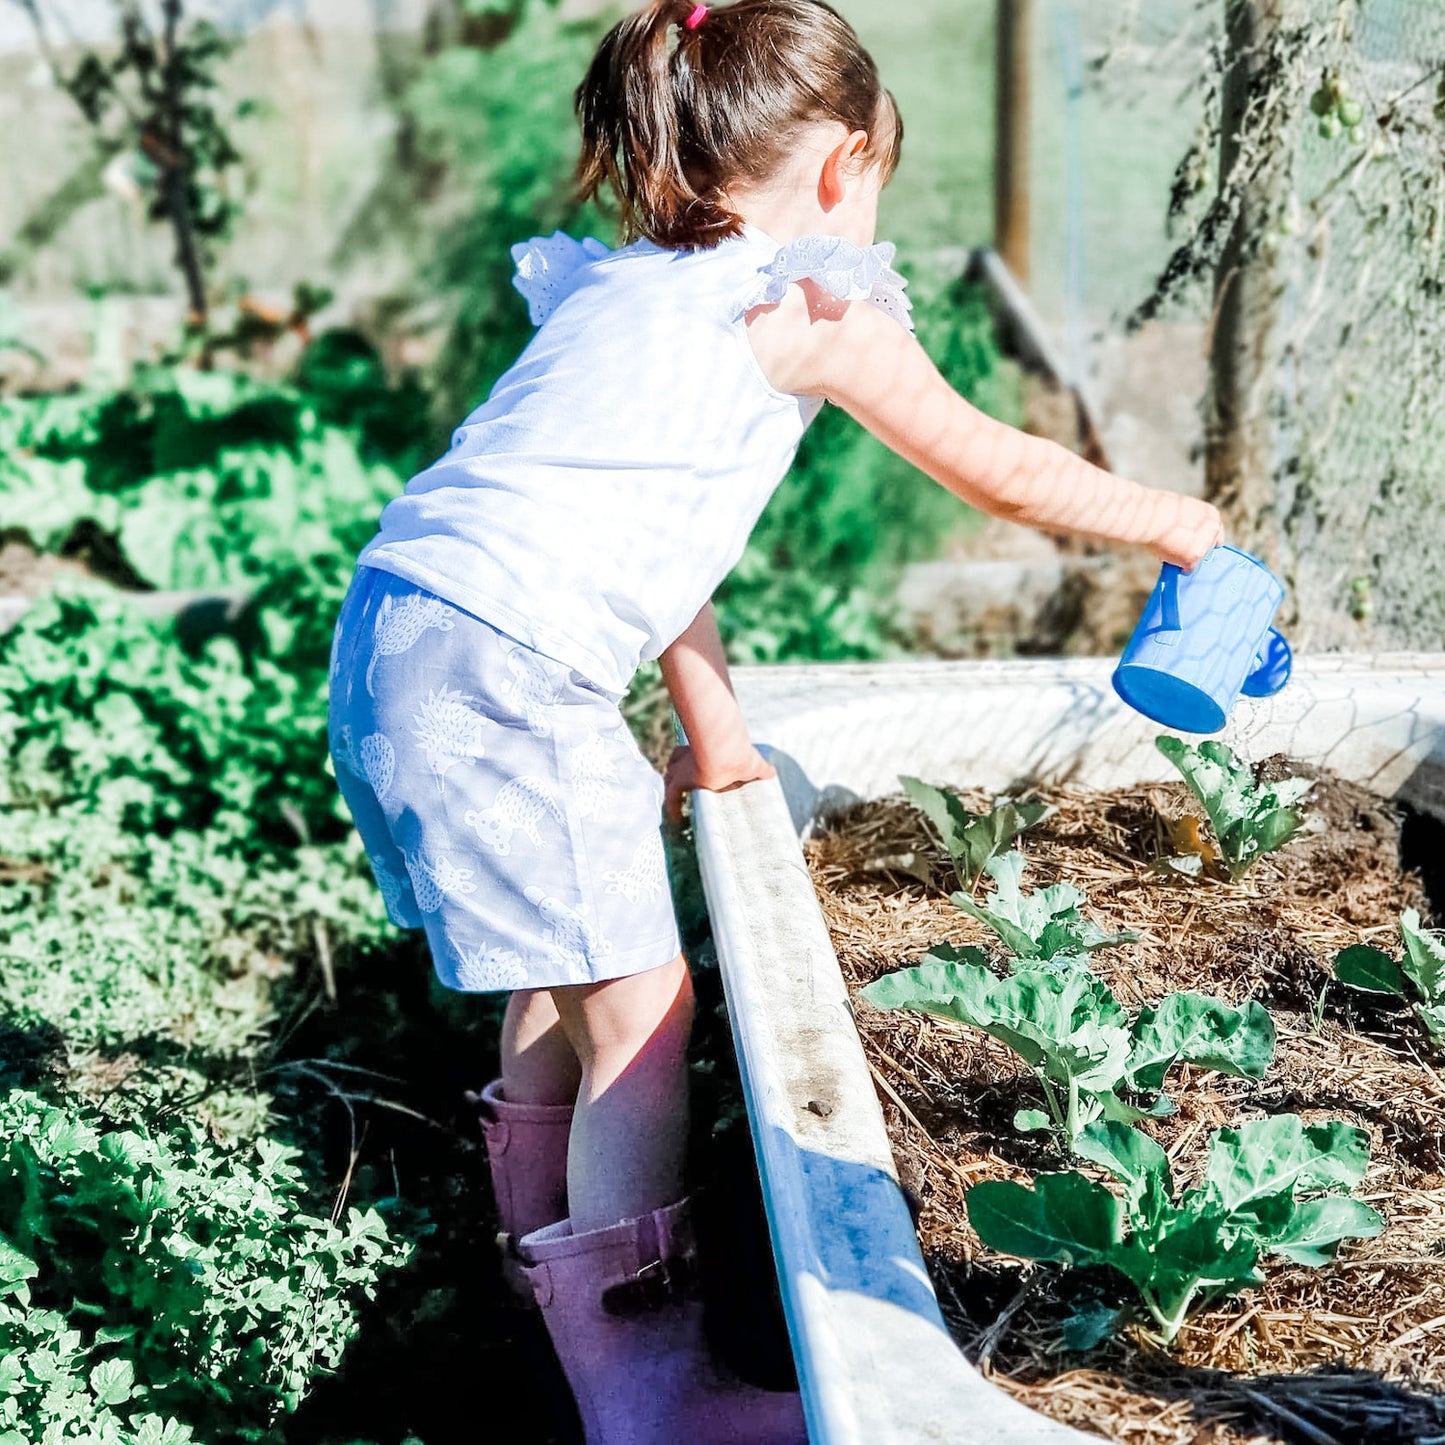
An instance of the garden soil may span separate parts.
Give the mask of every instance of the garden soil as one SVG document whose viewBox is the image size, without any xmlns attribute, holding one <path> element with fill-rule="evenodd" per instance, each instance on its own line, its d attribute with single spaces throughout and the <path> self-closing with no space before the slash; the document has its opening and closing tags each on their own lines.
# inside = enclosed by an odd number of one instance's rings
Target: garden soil
<svg viewBox="0 0 1445 1445">
<path fill-rule="evenodd" d="M 1159 1442 L 1445 1442 L 1445 1072 L 1409 1013 L 1331 982 L 1328 969 L 1339 948 L 1362 942 L 1399 954 L 1398 916 L 1408 906 L 1431 915 L 1420 876 L 1401 865 L 1401 821 L 1386 803 L 1357 786 L 1322 775 L 1309 801 L 1312 828 L 1236 882 L 1161 874 L 1155 860 L 1187 851 L 1209 852 L 1209 832 L 1184 784 L 1040 793 L 1057 810 L 1021 838 L 1030 890 L 1066 879 L 1088 893 L 1087 914 L 1108 930 L 1136 929 L 1139 941 L 1093 955 L 1095 969 L 1125 1005 L 1138 1006 L 1180 989 L 1213 992 L 1235 1006 L 1255 997 L 1271 1008 L 1279 1033 L 1276 1061 L 1260 1083 L 1184 1067 L 1169 1079 L 1178 1115 L 1145 1126 L 1166 1148 L 1182 1185 L 1199 1178 L 1208 1133 L 1266 1112 L 1297 1112 L 1308 1122 L 1342 1118 L 1368 1130 L 1373 1160 L 1359 1194 L 1386 1217 L 1380 1239 L 1345 1243 L 1335 1263 L 1319 1271 L 1265 1258 L 1266 1285 L 1195 1313 L 1167 1352 L 1132 1330 L 1084 1355 L 1063 1352 L 1059 1329 L 1073 1302 L 1124 1303 L 1124 1286 L 1109 1273 L 1024 1264 L 984 1249 L 967 1224 L 964 1195 L 973 1183 L 1079 1166 L 1011 1129 L 1016 1108 L 1038 1104 L 1029 1074 L 1010 1050 L 979 1032 L 927 1014 L 876 1010 L 855 994 L 876 977 L 917 962 L 938 942 L 991 944 L 992 934 L 948 901 L 958 882 L 921 815 L 899 796 L 855 805 L 805 845 L 887 1122 L 901 1180 L 917 1208 L 919 1236 L 949 1326 L 965 1353 L 996 1383 L 1043 1414 L 1129 1445 Z M 1309 771 L 1273 759 L 1271 776 Z M 962 793 L 972 809 L 988 800 Z"/>
</svg>

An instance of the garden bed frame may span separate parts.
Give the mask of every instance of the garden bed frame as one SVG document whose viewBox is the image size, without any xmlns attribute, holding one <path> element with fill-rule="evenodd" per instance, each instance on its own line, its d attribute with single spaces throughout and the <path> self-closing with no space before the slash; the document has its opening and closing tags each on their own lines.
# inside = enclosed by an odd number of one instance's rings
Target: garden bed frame
<svg viewBox="0 0 1445 1445">
<path fill-rule="evenodd" d="M 1153 743 L 1161 729 L 1122 705 L 1109 686 L 1110 660 L 797 665 L 736 669 L 734 685 L 755 740 L 770 754 L 779 778 L 722 794 L 694 793 L 698 853 L 740 1063 L 782 1292 L 812 1445 L 935 1445 L 939 1442 L 1080 1442 L 1093 1438 L 1037 1415 L 983 1380 L 952 1342 L 940 1313 L 897 1178 L 881 1110 L 801 845 L 815 824 L 849 803 L 898 791 L 898 774 L 1003 792 L 1025 781 L 1109 788 L 1176 777 Z M 1252 759 L 1280 752 L 1319 765 L 1445 822 L 1445 655 L 1390 655 L 1301 659 L 1290 687 L 1265 703 L 1242 700 L 1223 739 Z"/>
</svg>

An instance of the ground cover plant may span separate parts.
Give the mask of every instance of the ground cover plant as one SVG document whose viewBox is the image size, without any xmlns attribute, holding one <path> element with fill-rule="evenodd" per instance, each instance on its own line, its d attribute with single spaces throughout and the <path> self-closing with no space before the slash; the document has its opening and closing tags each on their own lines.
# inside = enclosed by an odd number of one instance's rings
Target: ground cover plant
<svg viewBox="0 0 1445 1445">
<path fill-rule="evenodd" d="M 354 1328 L 354 1292 L 370 1294 L 382 1269 L 402 1263 L 408 1252 L 376 1212 L 352 1210 L 339 1221 L 309 1210 L 297 1152 L 261 1136 L 254 1152 L 220 1148 L 193 1122 L 176 1122 L 161 1130 L 116 1126 L 97 1109 L 52 1108 L 31 1092 L 15 1091 L 0 1110 L 0 1380 L 0 1437 L 9 1445 L 83 1428 L 99 1439 L 174 1441 L 230 1435 L 257 1439 L 280 1408 L 295 1408 L 317 1368 L 334 1368 Z"/>
<path fill-rule="evenodd" d="M 385 501 L 434 456 L 531 334 L 510 276 L 509 245 L 555 227 L 611 238 L 606 218 L 572 206 L 563 180 L 575 145 L 569 93 L 554 76 L 580 72 L 604 22 L 529 3 L 479 7 L 430 33 L 425 54 L 383 47 L 393 161 L 337 246 L 341 265 L 395 245 L 417 259 L 409 290 L 379 299 L 374 314 L 399 315 L 418 300 L 451 333 L 430 375 L 397 378 L 357 330 L 323 332 L 286 380 L 267 373 L 265 346 L 283 332 L 301 333 L 327 293 L 298 285 L 293 315 L 275 320 L 186 271 L 195 316 L 165 357 L 124 377 L 110 364 L 64 394 L 0 396 L 0 517 L 6 543 L 87 570 L 124 594 L 49 597 L 0 640 L 0 1368 L 0 1443 L 80 1439 L 136 1445 L 245 1441 L 313 1445 L 448 1441 L 482 1389 L 530 1367 L 491 1261 L 488 1183 L 465 1098 L 492 1070 L 498 1002 L 439 995 L 419 941 L 389 927 L 324 754 L 330 630 L 355 557 Z M 884 601 L 903 562 L 935 553 L 968 513 L 838 412 L 820 417 L 718 604 L 734 659 L 877 657 L 898 646 Z M 726 1236 L 711 1257 L 735 1261 L 750 1158 L 716 979 L 702 969 L 697 1054 L 698 1214 Z M 987 308 L 950 262 L 913 278 L 917 330 L 950 379 L 986 410 L 1017 420 L 1022 388 L 1001 361 Z M 227 632 L 194 613 L 178 628 L 143 615 L 124 598 L 155 590 L 222 590 L 247 600 Z M 777 1320 L 735 1279 L 716 1282 L 752 1355 L 786 1353 Z M 654 666 L 639 678 L 627 714 L 660 755 L 666 717 Z M 706 926 L 679 883 L 689 953 L 706 960 Z M 573 1438 L 566 1417 L 532 1422 L 527 1445 Z M 0 344 L 31 347 L 6 311 Z M 232 276 L 217 227 L 211 276 Z M 249 191 L 225 198 L 243 226 Z M 277 173 L 246 164 L 247 186 Z"/>
<path fill-rule="evenodd" d="M 1096 793 L 1049 787 L 1039 798 L 1055 810 L 1018 840 L 1038 890 L 1066 882 L 1087 894 L 1089 915 L 1106 931 L 1136 930 L 1137 941 L 1088 955 L 1087 970 L 1131 1019 L 1169 995 L 1207 991 L 1230 1009 L 1267 1008 L 1276 1030 L 1275 1056 L 1261 1079 L 1181 1064 L 1167 1082 L 1175 1113 L 1126 1121 L 1099 1118 L 1080 1131 L 1070 1151 L 1064 1132 L 1019 1134 L 1014 1116 L 1039 1096 L 1035 1070 L 1012 1045 L 942 1012 L 870 1007 L 869 998 L 930 954 L 1017 979 L 1038 973 L 1030 961 L 1001 956 L 995 932 L 952 900 L 953 870 L 927 822 L 904 796 L 854 805 L 804 844 L 879 1089 L 901 1178 L 920 1200 L 919 1237 L 948 1322 L 961 1347 L 995 1382 L 1046 1414 L 1132 1445 L 1293 1439 L 1426 1439 L 1445 1433 L 1445 1351 L 1435 1333 L 1445 1302 L 1436 1249 L 1445 1232 L 1445 1107 L 1434 1068 L 1395 1017 L 1330 979 L 1341 949 L 1394 934 L 1405 910 L 1431 911 L 1419 876 L 1401 864 L 1400 819 L 1373 795 L 1318 771 L 1309 810 L 1319 824 L 1255 860 L 1245 876 L 1183 879 L 1154 866 L 1171 853 L 1197 800 L 1182 781 Z M 1071 1265 L 1016 1263 L 1058 1257 L 1059 1245 L 1030 1232 L 1094 1231 L 1065 1245 Z M 1260 781 L 1302 771 L 1283 759 L 1258 765 Z M 1278 1165 L 1292 1155 L 1305 1166 L 1286 1190 Z M 917 867 L 879 871 L 877 860 L 912 855 Z M 988 800 L 960 789 L 961 806 L 979 812 Z M 1166 1353 L 1149 1341 L 1174 1333 Z"/>
<path fill-rule="evenodd" d="M 66 1288 L 90 1242 L 109 1237 L 116 1258 L 152 1238 L 124 1180 L 100 1190 L 38 1255 L 15 1218 L 0 1217 L 7 1272 L 3 1344 L 24 1368 L 6 1379 L 1 1435 L 63 1439 L 88 1418 L 102 1440 L 361 1442 L 379 1421 L 441 1441 L 479 1338 L 490 1341 L 499 1379 L 518 1369 L 501 1286 L 475 1266 L 488 1241 L 488 1194 L 463 1093 L 485 1081 L 498 1000 L 437 1000 L 424 953 L 389 926 L 326 760 L 325 713 L 330 634 L 355 555 L 422 450 L 415 390 L 381 385 L 373 353 L 352 339 L 321 338 L 291 385 L 171 364 L 142 370 L 132 386 L 0 400 L 0 506 L 36 548 L 80 560 L 108 589 L 62 587 L 0 638 L 0 1075 L 25 1136 L 59 1113 L 89 1129 L 85 1168 L 98 1179 L 127 1148 L 161 1150 L 150 1191 L 176 1194 L 167 1229 L 184 1257 L 164 1328 L 129 1334 L 154 1287 L 139 1278 L 108 1293 Z M 839 555 L 863 629 L 827 645 L 871 656 L 883 639 L 864 584 L 890 545 L 863 524 L 869 490 L 861 467 L 851 502 L 791 543 Z M 821 645 L 841 597 L 766 583 L 723 626 L 747 654 L 748 620 L 777 629 L 763 650 L 785 655 Z M 150 589 L 230 589 L 244 602 L 229 629 L 145 617 L 126 598 Z M 298 1143 L 303 1167 L 262 1213 L 208 1217 L 204 1209 Z M 434 1379 L 420 1395 L 381 1402 L 381 1382 L 399 1352 Z M 699 1034 L 709 1084 L 727 1079 L 722 1014 Z M 265 1335 L 265 1359 L 197 1352 L 215 1320 L 249 1350 Z M 666 716 L 644 678 L 629 709 Z M 48 1188 L 66 1188 L 65 1165 L 39 1166 Z M 407 1012 L 394 1002 L 402 971 L 415 977 Z M 206 1370 L 225 1380 L 226 1400 L 198 1386 Z M 191 1237 L 216 1263 L 192 1270 Z M 919 544 L 911 523 L 890 560 Z M 736 1306 L 739 1318 L 759 1319 L 754 1301 Z M 817 493 L 826 450 L 804 493 Z"/>
<path fill-rule="evenodd" d="M 289 1062 L 277 1057 L 277 1013 L 320 987 L 317 956 L 380 937 L 385 928 L 327 787 L 312 698 L 324 697 L 324 667 L 306 614 L 315 597 L 289 577 L 292 606 L 262 617 L 249 655 L 224 636 L 187 651 L 169 624 L 149 620 L 118 602 L 47 599 L 0 641 L 0 712 L 5 740 L 0 786 L 7 821 L 0 887 L 0 1079 L 6 1086 L 0 1158 L 0 1251 L 6 1259 L 2 1335 L 8 1372 L 0 1422 L 8 1440 L 69 1439 L 82 1424 L 101 1440 L 272 1439 L 276 1418 L 296 1405 L 315 1375 L 334 1368 L 378 1279 L 404 1262 L 411 1246 L 375 1208 L 350 1209 L 316 1169 L 295 1167 L 296 1120 L 277 1116 Z"/>
<path fill-rule="evenodd" d="M 365 348 L 321 340 L 294 386 L 167 364 L 138 373 L 133 386 L 0 401 L 0 505 L 37 549 L 75 557 L 108 585 L 104 596 L 85 583 L 42 599 L 0 643 L 0 1076 L 27 1132 L 59 1112 L 95 1131 L 94 1171 L 130 1138 L 164 1151 L 162 1189 L 191 1178 L 169 1227 L 177 1240 L 194 1227 L 220 1262 L 171 1297 L 170 1333 L 128 1334 L 150 1284 L 102 1295 L 64 1288 L 91 1236 L 139 1250 L 148 1237 L 127 1184 L 103 1190 L 39 1258 L 0 1217 L 7 1271 L 5 1339 L 26 1372 L 6 1378 L 5 1429 L 26 1441 L 64 1437 L 88 1417 L 105 1440 L 362 1442 L 377 1421 L 442 1440 L 479 1337 L 491 1342 L 498 1379 L 518 1369 L 501 1286 L 475 1265 L 488 1240 L 488 1194 L 463 1093 L 485 1081 L 498 1000 L 440 1001 L 428 992 L 425 953 L 391 929 L 331 777 L 324 738 L 330 632 L 357 552 L 419 452 L 414 391 L 381 387 Z M 780 629 L 766 650 L 805 653 L 834 620 L 836 598 L 767 585 L 750 602 L 756 622 Z M 202 1198 L 233 1198 L 229 1183 L 300 1142 L 303 1170 L 263 1214 L 205 1221 Z M 231 589 L 245 602 L 229 629 L 147 618 L 126 597 L 155 589 Z M 265 1360 L 191 1354 L 210 1319 L 247 1341 L 241 1318 L 264 1325 Z M 812 525 L 811 545 L 834 550 L 863 535 L 866 485 L 843 513 Z M 398 1401 L 376 1398 L 399 1351 L 436 1386 Z M 829 644 L 871 655 L 883 645 L 868 591 L 847 602 L 868 625 Z M 710 1081 L 727 1079 L 722 1015 L 699 1036 Z M 872 530 L 851 576 L 871 575 L 886 544 Z M 666 716 L 644 678 L 629 708 Z M 416 976 L 408 1013 L 393 1003 L 400 969 Z M 227 1400 L 194 1387 L 204 1368 L 226 1380 Z M 735 642 L 748 630 L 724 607 L 724 628 Z M 353 1209 L 366 1238 L 348 1243 Z M 758 1303 L 735 1308 L 756 1323 Z M 299 1309 L 313 1327 L 289 1327 Z"/>
<path fill-rule="evenodd" d="M 30 522 L 32 541 L 86 551 L 98 570 L 133 586 L 245 584 L 252 600 L 232 632 L 208 635 L 143 615 L 119 592 L 70 591 L 41 599 L 0 642 L 0 807 L 0 1080 L 5 1086 L 0 1222 L 5 1284 L 0 1432 L 6 1440 L 280 1440 L 279 1421 L 339 1362 L 381 1281 L 401 1270 L 427 1226 L 414 1198 L 400 1199 L 393 1177 L 373 1179 L 358 1146 L 376 1079 L 337 1051 L 317 1059 L 287 1049 L 308 1014 L 335 997 L 357 952 L 394 941 L 328 773 L 325 746 L 326 675 L 332 622 L 357 547 L 397 474 L 366 458 L 366 433 L 333 425 L 294 389 L 175 368 L 150 373 L 135 390 L 0 403 L 7 439 L 0 497 Z M 334 1112 L 350 1142 L 337 1165 Z"/>
</svg>

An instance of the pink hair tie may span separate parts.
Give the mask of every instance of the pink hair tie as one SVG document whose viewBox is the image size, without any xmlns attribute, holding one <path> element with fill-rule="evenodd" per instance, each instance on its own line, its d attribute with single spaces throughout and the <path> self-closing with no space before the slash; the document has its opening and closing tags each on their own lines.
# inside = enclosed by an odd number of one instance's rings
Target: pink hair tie
<svg viewBox="0 0 1445 1445">
<path fill-rule="evenodd" d="M 698 3 L 683 23 L 686 29 L 695 30 L 700 25 L 707 14 L 709 9 L 708 4 Z"/>
</svg>

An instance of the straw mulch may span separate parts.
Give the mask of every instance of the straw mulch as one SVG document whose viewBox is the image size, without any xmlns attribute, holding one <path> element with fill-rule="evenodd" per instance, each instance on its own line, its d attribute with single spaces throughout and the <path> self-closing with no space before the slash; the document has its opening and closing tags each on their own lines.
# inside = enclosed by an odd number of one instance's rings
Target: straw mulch
<svg viewBox="0 0 1445 1445">
<path fill-rule="evenodd" d="M 1123 1303 L 1128 1289 L 1110 1273 L 1021 1264 L 986 1251 L 967 1225 L 963 1195 L 974 1182 L 1080 1166 L 1010 1127 L 1015 1108 L 1039 1103 L 1026 1070 L 1009 1049 L 974 1031 L 923 1014 L 855 1008 L 904 1185 L 919 1203 L 919 1234 L 947 1320 L 964 1351 L 1000 1385 L 1043 1413 L 1122 1442 L 1441 1442 L 1445 1439 L 1445 1149 L 1445 1081 L 1409 1013 L 1325 982 L 1338 949 L 1362 941 L 1398 953 L 1397 916 L 1412 904 L 1431 916 L 1418 877 L 1400 868 L 1398 819 L 1381 799 L 1339 779 L 1322 778 L 1309 803 L 1314 829 L 1256 865 L 1239 883 L 1162 876 L 1150 863 L 1209 838 L 1193 819 L 1197 806 L 1182 784 L 1040 794 L 1058 810 L 1023 837 L 1027 889 L 1066 879 L 1088 893 L 1088 913 L 1106 929 L 1139 931 L 1139 942 L 1093 955 L 1095 968 L 1122 1001 L 1132 1006 L 1184 988 L 1216 993 L 1236 1005 L 1252 995 L 1270 1005 L 1280 1034 L 1275 1064 L 1260 1084 L 1181 1067 L 1166 1082 L 1180 1113 L 1147 1126 L 1170 1153 L 1181 1186 L 1197 1179 L 1209 1131 L 1267 1112 L 1296 1111 L 1308 1120 L 1343 1117 L 1369 1130 L 1373 1164 L 1360 1192 L 1388 1221 L 1381 1239 L 1346 1243 L 1334 1265 L 1315 1271 L 1265 1257 L 1266 1286 L 1198 1312 L 1166 1353 L 1131 1331 L 1084 1356 L 1063 1353 L 1058 1330 L 1071 1302 Z M 850 990 L 917 960 L 938 942 L 991 944 L 992 935 L 947 900 L 958 883 L 920 814 L 899 797 L 857 805 L 804 848 Z M 988 800 L 963 793 L 975 810 Z"/>
</svg>

